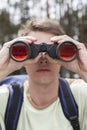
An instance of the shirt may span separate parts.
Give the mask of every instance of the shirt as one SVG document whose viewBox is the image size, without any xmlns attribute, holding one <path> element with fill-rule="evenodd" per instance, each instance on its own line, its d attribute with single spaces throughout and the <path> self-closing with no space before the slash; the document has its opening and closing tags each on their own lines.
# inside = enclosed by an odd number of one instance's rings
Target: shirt
<svg viewBox="0 0 87 130">
<path fill-rule="evenodd" d="M 24 90 L 24 99 L 19 120 L 17 127 L 17 130 L 73 130 L 73 129 L 70 123 L 64 115 L 63 111 L 62 110 L 60 101 L 59 96 L 56 101 L 55 101 L 50 105 L 46 108 L 42 109 L 37 109 L 31 105 L 31 104 L 28 99 L 26 94 Z M 87 83 L 80 79 L 73 81 L 70 86 L 73 94 L 78 105 L 79 109 L 79 117 L 80 129 L 83 130 L 87 130 L 87 100 Z M 2 129 L 3 130 L 5 130 L 4 125 L 4 116 L 7 102 L 8 98 L 9 92 L 6 86 L 7 85 L 4 85 L 0 87 L 0 122 Z"/>
</svg>

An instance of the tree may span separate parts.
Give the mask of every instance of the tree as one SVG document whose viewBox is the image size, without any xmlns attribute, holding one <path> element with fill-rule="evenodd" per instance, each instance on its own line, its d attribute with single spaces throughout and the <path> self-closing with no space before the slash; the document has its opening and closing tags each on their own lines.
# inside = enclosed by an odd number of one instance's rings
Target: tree
<svg viewBox="0 0 87 130">
<path fill-rule="evenodd" d="M 16 26 L 10 21 L 10 17 L 9 13 L 5 10 L 2 10 L 1 14 L 0 15 L 0 43 L 2 44 L 6 41 L 11 40 L 14 36 L 15 34 L 16 36 L 18 26 Z"/>
</svg>

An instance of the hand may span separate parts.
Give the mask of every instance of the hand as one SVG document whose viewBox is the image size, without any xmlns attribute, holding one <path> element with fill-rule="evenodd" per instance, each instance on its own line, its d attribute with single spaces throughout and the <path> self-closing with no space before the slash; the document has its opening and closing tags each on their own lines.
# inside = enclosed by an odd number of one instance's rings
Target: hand
<svg viewBox="0 0 87 130">
<path fill-rule="evenodd" d="M 9 53 L 9 49 L 11 45 L 12 44 L 17 41 L 20 40 L 21 40 L 30 44 L 31 44 L 31 43 L 36 41 L 36 38 L 35 38 L 31 36 L 26 36 L 24 37 L 19 37 L 15 39 L 4 44 L 1 50 L 0 51 L 0 81 L 8 75 L 13 72 L 20 69 L 24 66 L 24 62 L 17 62 L 11 59 L 10 60 Z M 31 60 L 30 64 L 32 62 Z"/>
<path fill-rule="evenodd" d="M 67 69 L 78 74 L 86 81 L 87 81 L 87 50 L 84 44 L 77 41 L 76 41 L 70 37 L 66 35 L 62 35 L 60 36 L 56 36 L 51 38 L 52 43 L 53 42 L 57 42 L 58 44 L 64 41 L 67 41 L 68 40 L 76 44 L 76 45 L 78 49 L 78 58 L 73 61 L 69 62 L 65 62 L 57 60 L 55 60 L 55 63 L 59 63 Z"/>
</svg>

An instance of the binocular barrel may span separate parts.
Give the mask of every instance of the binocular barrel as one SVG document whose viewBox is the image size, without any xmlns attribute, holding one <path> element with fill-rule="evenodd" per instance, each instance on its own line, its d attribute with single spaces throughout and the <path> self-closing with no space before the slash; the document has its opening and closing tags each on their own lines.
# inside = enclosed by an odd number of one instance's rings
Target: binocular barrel
<svg viewBox="0 0 87 130">
<path fill-rule="evenodd" d="M 50 44 L 45 43 L 37 44 L 31 43 L 33 44 L 29 44 L 22 41 L 16 41 L 18 42 L 14 42 L 10 47 L 9 54 L 11 59 L 12 58 L 14 60 L 18 62 L 22 62 L 28 59 L 33 59 L 38 56 L 39 53 L 42 52 L 47 52 L 50 57 L 54 59 L 58 59 L 63 61 L 65 62 L 69 62 L 75 59 L 76 57 L 77 59 L 78 51 L 77 47 L 73 42 L 69 41 L 65 41 L 59 44 L 58 43 Z"/>
</svg>

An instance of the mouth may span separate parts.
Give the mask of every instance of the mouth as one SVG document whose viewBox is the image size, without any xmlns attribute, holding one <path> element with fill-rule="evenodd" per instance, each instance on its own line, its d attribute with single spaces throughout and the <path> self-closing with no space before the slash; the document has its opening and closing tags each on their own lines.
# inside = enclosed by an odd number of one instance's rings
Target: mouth
<svg viewBox="0 0 87 130">
<path fill-rule="evenodd" d="M 46 72 L 50 72 L 50 69 L 44 68 L 40 68 L 42 69 L 38 69 L 37 72 L 44 72 L 42 73 Z"/>
</svg>

